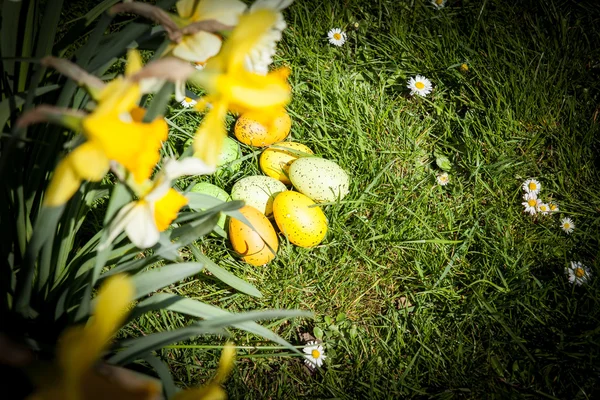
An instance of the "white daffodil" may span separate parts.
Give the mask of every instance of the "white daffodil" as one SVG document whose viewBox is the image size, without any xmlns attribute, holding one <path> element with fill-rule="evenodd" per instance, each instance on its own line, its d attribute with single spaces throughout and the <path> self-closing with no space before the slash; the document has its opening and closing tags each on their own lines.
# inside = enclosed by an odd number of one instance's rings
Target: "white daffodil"
<svg viewBox="0 0 600 400">
<path fill-rule="evenodd" d="M 417 77 L 411 77 L 408 82 L 407 88 L 411 89 L 411 95 L 417 94 L 421 96 L 426 97 L 432 90 L 432 85 L 431 81 L 420 75 L 415 76 Z"/>
<path fill-rule="evenodd" d="M 314 367 L 321 367 L 323 364 L 323 362 L 326 358 L 323 347 L 316 342 L 312 341 L 307 343 L 307 346 L 303 348 L 305 354 L 305 358 L 304 362 L 308 365 Z"/>
<path fill-rule="evenodd" d="M 131 242 L 141 249 L 152 247 L 158 242 L 161 232 L 167 229 L 176 217 L 180 209 L 188 203 L 188 199 L 177 191 L 171 188 L 173 181 L 182 176 L 189 175 L 201 175 L 214 173 L 215 168 L 210 167 L 200 160 L 194 157 L 189 157 L 182 160 L 166 159 L 162 169 L 152 181 L 137 187 L 133 186 L 138 193 L 139 199 L 129 203 L 121 208 L 108 228 L 108 237 L 105 243 L 100 246 L 100 250 L 107 247 L 121 232 L 125 231 Z"/>
<path fill-rule="evenodd" d="M 328 39 L 330 43 L 331 44 L 337 46 L 341 46 L 345 43 L 346 39 L 346 33 L 344 32 L 339 28 L 333 28 L 335 29 L 331 29 L 328 33 Z"/>
<path fill-rule="evenodd" d="M 567 217 L 561 219 L 560 223 L 562 230 L 568 234 L 572 233 L 575 228 L 575 225 L 571 218 Z"/>
<path fill-rule="evenodd" d="M 588 281 L 591 277 L 591 272 L 589 268 L 585 266 L 580 262 L 572 262 L 570 263 L 570 267 L 565 268 L 565 271 L 568 277 L 569 282 L 580 286 Z"/>
<path fill-rule="evenodd" d="M 263 35 L 259 41 L 250 51 L 245 58 L 244 67 L 247 71 L 262 75 L 268 74 L 268 68 L 273 62 L 273 56 L 275 55 L 277 43 L 282 39 L 282 31 L 286 29 L 287 25 L 283 17 L 282 11 L 293 3 L 293 0 L 256 0 L 248 11 L 253 12 L 257 10 L 266 9 L 276 11 L 276 21 L 272 26 L 270 30 Z"/>
<path fill-rule="evenodd" d="M 447 172 L 443 172 L 443 173 L 437 175 L 436 179 L 438 184 L 442 186 L 444 186 L 448 184 L 449 182 L 449 176 Z"/>
<path fill-rule="evenodd" d="M 533 192 L 529 193 L 526 193 L 523 198 L 525 201 L 521 204 L 525 207 L 524 211 L 529 213 L 532 215 L 536 214 L 538 205 L 541 204 L 541 200 L 537 199 L 537 194 Z"/>
<path fill-rule="evenodd" d="M 522 186 L 523 190 L 527 192 L 528 193 L 532 193 L 539 194 L 539 193 L 541 189 L 541 185 L 537 180 L 533 179 L 527 179 L 523 184 Z"/>
</svg>

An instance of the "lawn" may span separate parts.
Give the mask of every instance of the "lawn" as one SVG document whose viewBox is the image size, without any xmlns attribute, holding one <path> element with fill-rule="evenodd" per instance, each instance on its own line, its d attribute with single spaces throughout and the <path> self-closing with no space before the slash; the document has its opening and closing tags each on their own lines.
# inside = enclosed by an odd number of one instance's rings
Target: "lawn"
<svg viewBox="0 0 600 400">
<path fill-rule="evenodd" d="M 289 139 L 305 144 L 319 156 L 337 162 L 350 176 L 350 193 L 342 200 L 322 206 L 330 227 L 324 242 L 313 248 L 298 248 L 282 236 L 277 258 L 262 268 L 248 265 L 235 256 L 228 241 L 213 234 L 197 242 L 204 253 L 222 267 L 255 286 L 264 296 L 252 297 L 209 277 L 189 278 L 164 290 L 236 312 L 277 308 L 313 311 L 315 319 L 295 318 L 266 321 L 264 325 L 301 349 L 310 335 L 323 342 L 326 358 L 323 367 L 309 370 L 299 355 L 246 332 L 231 330 L 231 339 L 238 348 L 236 366 L 225 387 L 230 398 L 336 398 L 340 399 L 421 398 L 519 398 L 600 399 L 600 136 L 600 7 L 593 1 L 555 0 L 544 1 L 450 0 L 439 10 L 428 1 L 297 0 L 284 13 L 287 24 L 274 64 L 291 68 L 292 101 L 287 108 L 293 122 Z M 210 336 L 169 345 L 159 351 L 180 386 L 200 385 L 214 373 L 225 338 Z M 211 182 L 229 192 L 239 178 L 258 174 L 261 149 L 241 144 L 244 162 L 239 170 L 179 180 L 179 190 L 199 181 Z M 180 152 L 202 120 L 201 115 L 172 101 L 166 116 L 170 126 L 169 151 Z M 124 335 L 139 336 L 189 325 L 190 319 L 165 310 L 144 315 L 125 328 Z M 558 211 L 545 215 L 524 213 L 522 183 L 531 177 L 541 183 L 540 199 L 560 205 Z M 571 284 L 565 270 L 575 260 L 590 268 L 590 278 L 582 285 Z M 434 88 L 428 96 L 411 95 L 406 82 L 418 74 L 430 79 Z M 328 43 L 327 31 L 339 27 L 347 33 L 347 41 L 339 47 Z M 561 219 L 569 216 L 576 227 L 570 234 L 561 229 Z M 444 167 L 449 174 L 448 185 L 436 182 Z M 232 138 L 235 118 L 230 114 L 227 127 Z M 188 90 L 202 94 L 190 84 Z"/>
</svg>

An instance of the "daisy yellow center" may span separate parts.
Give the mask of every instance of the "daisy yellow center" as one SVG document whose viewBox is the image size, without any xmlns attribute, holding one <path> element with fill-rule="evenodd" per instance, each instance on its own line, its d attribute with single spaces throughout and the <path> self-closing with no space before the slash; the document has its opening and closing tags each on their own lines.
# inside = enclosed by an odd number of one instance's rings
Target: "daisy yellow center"
<svg viewBox="0 0 600 400">
<path fill-rule="evenodd" d="M 535 182 L 530 182 L 528 186 L 531 191 L 532 189 L 532 191 L 537 189 L 537 186 Z"/>
<path fill-rule="evenodd" d="M 311 355 L 313 358 L 318 359 L 321 355 L 321 354 L 317 349 L 313 349 L 315 350 L 312 350 Z"/>
<path fill-rule="evenodd" d="M 424 83 L 419 81 L 415 83 L 415 87 L 420 90 L 424 89 L 425 85 Z"/>
<path fill-rule="evenodd" d="M 333 37 L 335 40 L 340 40 L 342 37 L 340 33 L 335 33 L 334 32 Z"/>
<path fill-rule="evenodd" d="M 537 201 L 534 199 L 530 199 L 529 201 L 528 199 L 528 204 L 529 206 L 533 207 L 537 205 Z"/>
<path fill-rule="evenodd" d="M 570 229 L 571 225 L 569 222 L 564 222 L 563 226 L 566 230 Z"/>
<path fill-rule="evenodd" d="M 441 5 L 443 2 L 443 0 L 437 0 L 435 1 L 437 5 Z"/>
<path fill-rule="evenodd" d="M 192 101 L 192 99 L 188 97 L 187 98 L 186 96 L 184 101 L 187 103 L 191 103 Z"/>
<path fill-rule="evenodd" d="M 577 268 L 575 269 L 575 273 L 574 271 L 576 277 L 581 278 L 584 276 L 585 272 L 583 269 L 584 268 Z"/>
<path fill-rule="evenodd" d="M 547 206 L 543 205 L 541 207 L 540 205 L 540 210 L 545 211 L 549 210 L 547 208 Z"/>
<path fill-rule="evenodd" d="M 558 208 L 557 207 L 556 205 L 550 205 L 550 210 L 554 211 Z"/>
</svg>

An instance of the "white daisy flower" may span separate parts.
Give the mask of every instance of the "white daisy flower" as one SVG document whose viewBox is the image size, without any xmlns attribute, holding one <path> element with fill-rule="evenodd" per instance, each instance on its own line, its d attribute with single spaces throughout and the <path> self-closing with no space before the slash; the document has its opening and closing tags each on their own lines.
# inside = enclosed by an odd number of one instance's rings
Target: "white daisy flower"
<svg viewBox="0 0 600 400">
<path fill-rule="evenodd" d="M 445 173 L 438 174 L 436 178 L 438 184 L 442 186 L 444 186 L 448 184 L 449 182 L 449 176 L 447 172 L 443 172 Z"/>
<path fill-rule="evenodd" d="M 189 97 L 185 97 L 180 103 L 184 108 L 187 108 L 195 106 L 197 104 L 196 100 L 193 99 Z"/>
<path fill-rule="evenodd" d="M 408 82 L 407 88 L 411 89 L 411 95 L 419 94 L 419 95 L 424 97 L 429 94 L 432 90 L 432 85 L 431 81 L 420 75 L 415 76 L 417 77 L 411 77 Z"/>
<path fill-rule="evenodd" d="M 431 2 L 437 9 L 441 9 L 441 8 L 445 7 L 447 0 L 431 0 Z"/>
<path fill-rule="evenodd" d="M 326 358 L 323 347 L 316 342 L 312 341 L 307 343 L 307 346 L 303 348 L 304 353 L 306 354 L 304 362 L 308 365 L 315 367 L 321 367 L 323 364 L 323 362 Z"/>
<path fill-rule="evenodd" d="M 585 283 L 589 280 L 591 276 L 591 272 L 589 268 L 585 266 L 580 262 L 573 262 L 572 260 L 570 267 L 565 268 L 565 272 L 566 272 L 570 283 L 572 283 L 580 286 Z"/>
<path fill-rule="evenodd" d="M 550 202 L 548 203 L 550 210 L 550 212 L 554 213 L 559 211 L 559 207 L 558 203 L 554 202 Z"/>
<path fill-rule="evenodd" d="M 571 218 L 567 217 L 561 219 L 560 223 L 562 230 L 568 234 L 572 233 L 575 227 L 575 225 Z"/>
<path fill-rule="evenodd" d="M 537 207 L 541 204 L 541 200 L 537 199 L 537 194 L 532 192 L 533 193 L 527 193 L 522 197 L 525 201 L 521 203 L 525 207 L 524 211 L 529 213 L 532 215 L 536 214 L 537 210 Z"/>
<path fill-rule="evenodd" d="M 532 193 L 539 194 L 541 187 L 540 183 L 537 180 L 533 179 L 529 179 L 524 182 L 522 186 L 523 190 L 527 192 L 528 193 Z"/>
<path fill-rule="evenodd" d="M 342 46 L 345 43 L 346 39 L 346 33 L 342 31 L 342 30 L 338 28 L 333 28 L 335 29 L 331 29 L 328 33 L 328 37 L 329 41 L 332 45 L 338 46 Z"/>
<path fill-rule="evenodd" d="M 545 215 L 549 214 L 551 210 L 549 205 L 545 203 L 540 203 L 537 208 L 537 211 L 544 215 Z"/>
</svg>

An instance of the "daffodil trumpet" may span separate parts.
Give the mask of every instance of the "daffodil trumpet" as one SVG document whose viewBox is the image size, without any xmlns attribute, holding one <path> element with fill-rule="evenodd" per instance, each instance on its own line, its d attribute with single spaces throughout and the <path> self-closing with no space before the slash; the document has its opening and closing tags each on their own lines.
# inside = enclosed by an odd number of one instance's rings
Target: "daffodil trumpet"
<svg viewBox="0 0 600 400">
<path fill-rule="evenodd" d="M 148 180 L 142 184 L 138 184 L 134 181 L 129 181 L 127 185 L 133 189 L 138 199 L 127 204 L 120 209 L 109 226 L 106 241 L 99 246 L 99 251 L 107 248 L 121 232 L 125 231 L 131 242 L 141 249 L 150 248 L 159 242 L 160 232 L 165 231 L 175 219 L 180 209 L 188 203 L 188 199 L 183 195 L 171 187 L 173 181 L 182 176 L 189 175 L 201 175 L 213 173 L 216 169 L 193 157 L 189 157 L 182 160 L 167 159 L 162 168 L 152 181 Z"/>
</svg>

